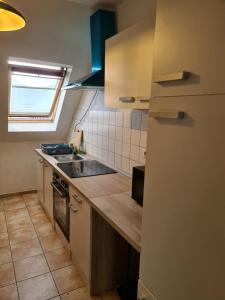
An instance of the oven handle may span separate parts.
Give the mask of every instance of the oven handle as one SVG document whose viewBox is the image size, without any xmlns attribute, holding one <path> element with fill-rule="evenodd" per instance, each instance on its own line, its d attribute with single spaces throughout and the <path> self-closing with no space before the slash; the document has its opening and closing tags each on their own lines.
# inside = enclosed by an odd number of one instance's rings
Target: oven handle
<svg viewBox="0 0 225 300">
<path fill-rule="evenodd" d="M 59 197 L 63 197 L 62 198 L 67 196 L 67 193 L 62 193 L 52 181 L 51 186 L 52 186 L 55 191 L 56 189 L 56 192 L 61 196 Z"/>
</svg>

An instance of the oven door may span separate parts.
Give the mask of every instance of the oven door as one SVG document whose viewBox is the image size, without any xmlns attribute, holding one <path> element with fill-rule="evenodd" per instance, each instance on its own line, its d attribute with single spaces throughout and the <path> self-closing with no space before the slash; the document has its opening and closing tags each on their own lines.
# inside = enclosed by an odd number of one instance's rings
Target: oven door
<svg viewBox="0 0 225 300">
<path fill-rule="evenodd" d="M 56 182 L 52 182 L 51 184 L 53 188 L 53 210 L 54 218 L 57 223 L 63 232 L 69 242 L 69 230 L 70 218 L 69 199 L 69 193 L 62 188 L 61 185 Z"/>
</svg>

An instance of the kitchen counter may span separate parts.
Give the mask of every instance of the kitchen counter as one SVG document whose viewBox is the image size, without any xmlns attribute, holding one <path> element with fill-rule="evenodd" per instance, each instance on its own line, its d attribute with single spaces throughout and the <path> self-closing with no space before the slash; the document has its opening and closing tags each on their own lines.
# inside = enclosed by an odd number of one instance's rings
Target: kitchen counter
<svg viewBox="0 0 225 300">
<path fill-rule="evenodd" d="M 119 173 L 96 176 L 77 178 L 69 178 L 57 165 L 58 162 L 51 156 L 45 154 L 39 149 L 35 149 L 36 153 L 52 166 L 56 172 L 60 174 L 66 181 L 77 189 L 89 202 L 92 207 L 122 236 L 140 253 L 141 247 L 141 232 L 142 208 L 130 197 L 131 185 L 131 180 L 129 177 Z"/>
</svg>

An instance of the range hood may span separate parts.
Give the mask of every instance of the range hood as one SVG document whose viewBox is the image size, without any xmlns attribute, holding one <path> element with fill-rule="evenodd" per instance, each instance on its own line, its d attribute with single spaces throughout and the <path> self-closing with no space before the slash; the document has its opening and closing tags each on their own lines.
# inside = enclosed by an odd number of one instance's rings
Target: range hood
<svg viewBox="0 0 225 300">
<path fill-rule="evenodd" d="M 105 55 L 105 40 L 111 37 L 116 34 L 115 16 L 115 12 L 106 10 L 99 10 L 93 14 L 90 18 L 91 34 L 91 42 L 92 64 L 92 68 L 91 72 L 87 75 L 67 85 L 62 88 L 66 90 L 75 89 L 84 90 L 103 89 L 105 80 L 104 77 Z"/>
</svg>

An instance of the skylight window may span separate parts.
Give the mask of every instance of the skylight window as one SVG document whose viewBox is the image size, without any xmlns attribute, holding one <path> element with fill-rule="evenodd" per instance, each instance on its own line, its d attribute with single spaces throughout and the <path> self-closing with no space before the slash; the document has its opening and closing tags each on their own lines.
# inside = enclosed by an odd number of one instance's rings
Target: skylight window
<svg viewBox="0 0 225 300">
<path fill-rule="evenodd" d="M 34 120 L 50 121 L 54 120 L 55 115 L 61 90 L 66 74 L 66 68 L 55 67 L 51 66 L 25 63 L 20 62 L 10 61 L 10 71 L 11 79 L 9 109 L 9 121 L 36 121 Z"/>
</svg>

